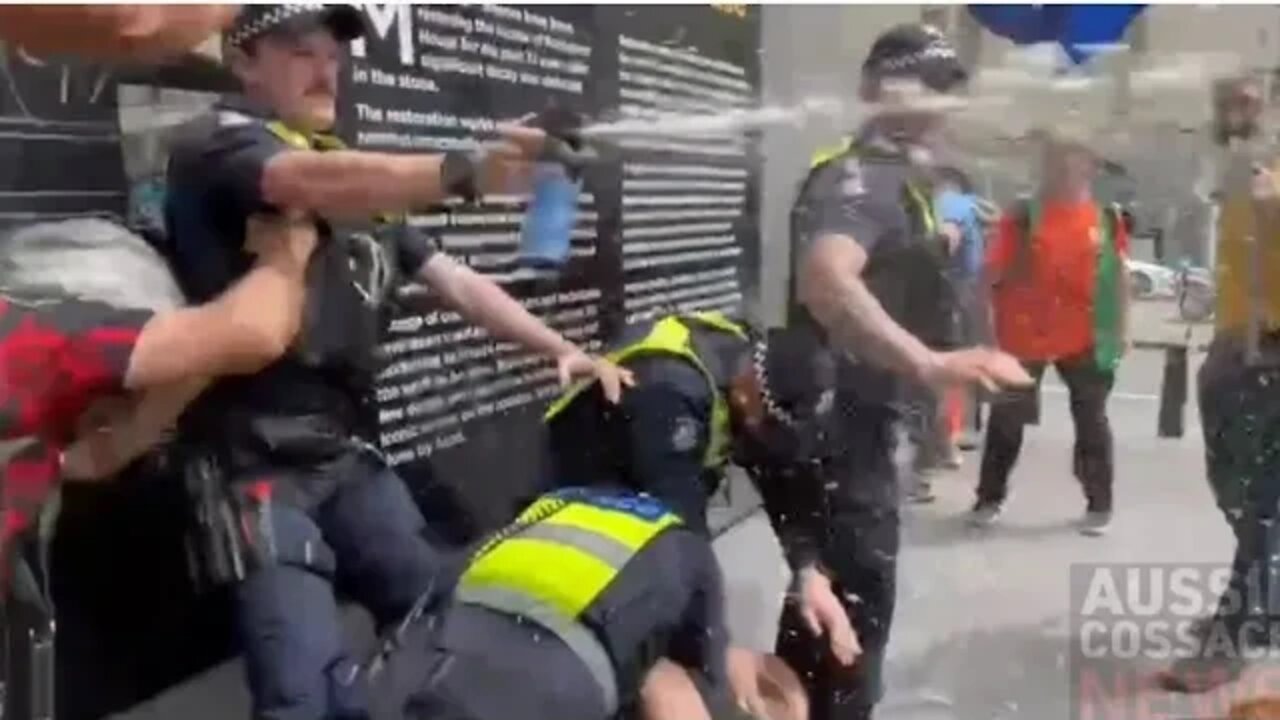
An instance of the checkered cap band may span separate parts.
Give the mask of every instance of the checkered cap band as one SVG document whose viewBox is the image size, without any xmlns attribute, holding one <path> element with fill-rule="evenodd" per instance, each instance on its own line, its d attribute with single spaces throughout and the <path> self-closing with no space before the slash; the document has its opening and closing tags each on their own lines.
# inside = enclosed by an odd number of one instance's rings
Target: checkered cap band
<svg viewBox="0 0 1280 720">
<path fill-rule="evenodd" d="M 862 70 L 875 77 L 919 80 L 932 89 L 939 91 L 946 91 L 967 77 L 956 50 L 946 36 L 938 29 L 928 25 L 908 25 L 895 27 L 881 35 L 874 43 Z"/>
<path fill-rule="evenodd" d="M 250 5 L 246 7 L 226 37 L 226 42 L 233 47 L 240 47 L 294 18 L 310 15 L 320 16 L 332 7 L 322 3 L 300 4 Z"/>
</svg>

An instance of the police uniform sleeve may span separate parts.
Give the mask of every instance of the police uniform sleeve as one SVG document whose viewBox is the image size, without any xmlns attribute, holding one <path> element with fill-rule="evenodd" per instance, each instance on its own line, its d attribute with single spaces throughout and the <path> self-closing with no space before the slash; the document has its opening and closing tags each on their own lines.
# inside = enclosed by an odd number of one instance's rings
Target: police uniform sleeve
<svg viewBox="0 0 1280 720">
<path fill-rule="evenodd" d="M 876 179 L 856 157 L 844 156 L 831 161 L 815 171 L 817 173 L 802 191 L 795 208 L 795 231 L 801 244 L 808 245 L 820 237 L 831 234 L 847 236 L 853 239 L 870 254 L 885 229 L 884 199 L 878 197 L 873 185 Z M 897 202 L 896 192 L 892 201 Z"/>
<path fill-rule="evenodd" d="M 703 496 L 706 491 L 701 482 L 704 454 L 710 438 L 711 397 L 705 381 L 694 368 L 683 362 L 674 361 L 637 369 L 637 385 L 623 394 L 621 411 L 628 420 L 626 425 L 631 478 L 639 486 L 653 490 L 670 488 L 675 495 L 692 494 Z M 700 523 L 703 518 L 686 518 L 687 522 Z"/>
<path fill-rule="evenodd" d="M 206 182 L 227 201 L 246 215 L 276 210 L 263 198 L 262 181 L 265 167 L 272 158 L 290 148 L 285 143 L 270 132 L 263 122 L 231 112 L 223 112 L 218 115 L 217 126 L 190 153 L 190 160 L 194 161 L 188 171 L 203 173 Z"/>
<path fill-rule="evenodd" d="M 403 223 L 397 235 L 395 247 L 396 259 L 402 277 L 410 279 L 417 277 L 425 265 L 436 253 L 438 248 L 436 239 L 422 229 Z"/>
<path fill-rule="evenodd" d="M 761 469 L 751 473 L 754 483 L 761 495 L 764 507 L 781 546 L 789 568 L 795 572 L 818 562 L 826 531 L 824 490 L 817 463 L 806 465 Z"/>
</svg>

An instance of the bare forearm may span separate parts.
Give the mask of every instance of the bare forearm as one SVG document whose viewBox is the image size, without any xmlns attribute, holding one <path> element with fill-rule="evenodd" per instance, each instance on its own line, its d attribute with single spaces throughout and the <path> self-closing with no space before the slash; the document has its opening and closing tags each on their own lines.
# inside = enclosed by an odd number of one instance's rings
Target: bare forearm
<svg viewBox="0 0 1280 720">
<path fill-rule="evenodd" d="M 420 270 L 420 278 L 441 296 L 447 304 L 469 321 L 484 328 L 497 337 L 514 342 L 548 357 L 557 357 L 574 350 L 576 346 L 532 315 L 496 283 L 443 254 L 436 254 Z"/>
<path fill-rule="evenodd" d="M 459 305 L 458 310 L 470 321 L 488 330 L 496 336 L 519 344 L 544 356 L 556 357 L 574 349 L 573 344 L 528 311 L 494 282 L 468 269 L 462 271 L 473 276 L 468 282 L 467 301 Z"/>
<path fill-rule="evenodd" d="M 103 60 L 155 60 L 189 50 L 228 25 L 239 10 L 237 5 L 141 5 L 103 4 L 99 5 L 11 5 L 0 7 L 0 37 L 38 53 L 62 53 Z"/>
<path fill-rule="evenodd" d="M 447 196 L 441 182 L 442 155 L 401 155 L 355 151 L 329 152 L 292 152 L 283 154 L 269 163 L 263 177 L 263 197 L 272 204 L 315 212 L 331 217 L 366 217 L 381 212 L 406 212 L 440 202 Z"/>
<path fill-rule="evenodd" d="M 859 277 L 846 275 L 823 283 L 826 287 L 811 297 L 806 304 L 827 332 L 843 351 L 861 358 L 866 358 L 883 367 L 916 377 L 926 374 L 932 361 L 932 353 L 922 342 L 892 319 Z"/>
<path fill-rule="evenodd" d="M 157 315 L 143 329 L 131 355 L 125 382 L 127 388 L 137 390 L 175 383 L 193 377 L 256 373 L 284 355 L 300 327 L 304 294 L 302 271 L 260 261 L 249 273 L 217 300 L 201 306 L 181 309 Z"/>
</svg>

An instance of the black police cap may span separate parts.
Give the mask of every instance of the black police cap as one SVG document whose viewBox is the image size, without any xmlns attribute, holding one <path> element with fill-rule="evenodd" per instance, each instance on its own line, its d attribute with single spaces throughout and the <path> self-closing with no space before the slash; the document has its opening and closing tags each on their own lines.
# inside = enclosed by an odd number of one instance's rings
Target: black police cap
<svg viewBox="0 0 1280 720">
<path fill-rule="evenodd" d="M 348 42 L 366 36 L 368 28 L 363 13 L 353 5 L 345 4 L 263 4 L 259 5 L 245 5 L 225 35 L 225 42 L 232 47 L 241 47 L 264 36 L 280 34 L 298 35 L 317 29 L 327 29 L 339 42 Z"/>
<path fill-rule="evenodd" d="M 874 42 L 862 67 L 863 75 L 877 80 L 896 79 L 918 80 L 926 87 L 936 92 L 947 93 L 968 81 L 968 73 L 961 62 L 954 47 L 942 32 L 929 25 L 910 23 L 896 26 L 881 34 Z"/>
</svg>

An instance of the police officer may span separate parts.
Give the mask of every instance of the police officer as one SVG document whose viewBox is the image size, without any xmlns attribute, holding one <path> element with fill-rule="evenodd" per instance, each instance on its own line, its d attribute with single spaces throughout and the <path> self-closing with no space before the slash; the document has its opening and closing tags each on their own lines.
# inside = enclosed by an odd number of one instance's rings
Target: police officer
<svg viewBox="0 0 1280 720">
<path fill-rule="evenodd" d="M 735 716 L 726 668 L 727 643 L 720 572 L 705 527 L 706 502 L 730 458 L 744 467 L 759 481 L 773 516 L 783 524 L 789 557 L 804 555 L 797 538 L 815 533 L 816 509 L 803 504 L 819 498 L 811 455 L 818 447 L 826 407 L 820 352 L 794 345 L 784 330 L 760 339 L 718 313 L 666 317 L 643 328 L 609 358 L 635 371 L 637 382 L 614 407 L 596 387 L 578 386 L 548 410 L 557 484 L 469 557 L 438 627 L 411 616 L 375 681 L 375 696 L 386 699 L 376 717 L 603 719 L 635 705 L 645 676 L 663 656 L 688 669 L 714 718 Z M 828 634 L 833 651 L 849 664 L 857 654 L 857 641 L 829 584 L 817 573 L 802 576 L 800 606 Z"/>
<path fill-rule="evenodd" d="M 439 558 L 424 537 L 424 519 L 407 489 L 371 444 L 376 438 L 376 415 L 371 405 L 374 355 L 388 295 L 403 279 L 421 279 L 450 307 L 492 332 L 555 360 L 562 377 L 601 371 L 616 393 L 620 377 L 533 317 L 494 283 L 434 251 L 432 241 L 402 220 L 377 215 L 429 207 L 452 195 L 474 198 L 481 192 L 504 191 L 545 143 L 541 131 L 510 129 L 507 142 L 472 153 L 394 155 L 347 150 L 329 131 L 334 122 L 338 67 L 344 44 L 365 33 L 363 15 L 351 5 L 248 5 L 224 35 L 224 57 L 243 86 L 244 100 L 226 100 L 182 131 L 171 152 L 165 211 L 175 272 L 188 295 L 197 301 L 232 283 L 246 269 L 240 227 L 247 214 L 278 207 L 313 214 L 322 239 L 308 269 L 308 304 L 299 341 L 287 357 L 253 377 L 217 384 L 188 410 L 181 430 L 192 456 L 189 485 L 201 498 L 202 559 L 215 579 L 237 581 L 238 622 L 256 718 L 317 718 L 361 716 L 365 701 L 348 682 L 355 665 L 344 652 L 332 582 L 340 576 L 380 623 L 401 619 L 431 582 Z"/>
<path fill-rule="evenodd" d="M 942 117 L 910 102 L 921 91 L 944 93 L 960 87 L 967 76 L 947 38 L 931 27 L 905 24 L 886 31 L 874 43 L 862 68 L 861 99 L 878 108 L 847 145 L 819 160 L 802 184 L 792 215 L 792 324 L 809 329 L 839 354 L 832 455 L 828 470 L 830 529 L 820 559 L 849 605 L 864 653 L 851 671 L 832 664 L 824 648 L 800 630 L 804 623 L 791 605 L 783 609 L 777 652 L 808 681 L 813 718 L 867 719 L 882 694 L 881 668 L 893 613 L 899 532 L 897 479 L 893 456 L 895 405 L 901 390 L 895 376 L 927 385 L 980 382 L 990 385 L 1030 382 L 1012 358 L 981 348 L 938 353 L 917 339 L 937 320 L 928 312 L 917 314 L 912 298 L 942 270 L 937 261 L 938 230 L 929 198 L 933 195 L 926 178 L 932 138 Z"/>
</svg>

